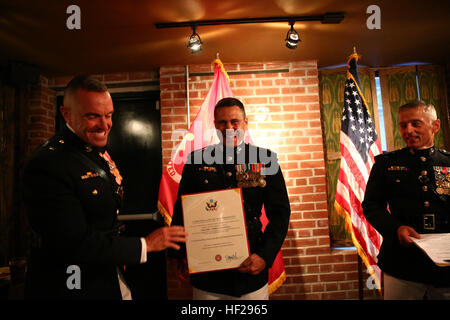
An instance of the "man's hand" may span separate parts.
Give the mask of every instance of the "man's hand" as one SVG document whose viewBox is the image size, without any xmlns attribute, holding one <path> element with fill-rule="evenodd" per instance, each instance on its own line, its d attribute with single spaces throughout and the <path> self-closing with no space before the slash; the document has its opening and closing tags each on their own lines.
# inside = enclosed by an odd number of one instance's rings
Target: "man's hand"
<svg viewBox="0 0 450 320">
<path fill-rule="evenodd" d="M 182 226 L 172 226 L 170 227 L 162 227 L 158 229 L 146 236 L 147 252 L 161 251 L 166 249 L 171 248 L 178 250 L 181 248 L 177 243 L 182 242 L 186 243 L 186 238 L 187 234 Z"/>
<path fill-rule="evenodd" d="M 245 273 L 249 273 L 253 275 L 256 275 L 260 273 L 266 266 L 266 262 L 261 257 L 256 254 L 252 254 L 252 255 L 242 262 L 241 266 L 238 269 L 239 272 Z"/>
<path fill-rule="evenodd" d="M 408 226 L 401 226 L 397 229 L 397 233 L 399 241 L 401 245 L 408 246 L 412 244 L 413 243 L 411 239 L 409 238 L 410 236 L 415 238 L 420 239 L 421 238 L 419 234 L 412 228 Z"/>
</svg>

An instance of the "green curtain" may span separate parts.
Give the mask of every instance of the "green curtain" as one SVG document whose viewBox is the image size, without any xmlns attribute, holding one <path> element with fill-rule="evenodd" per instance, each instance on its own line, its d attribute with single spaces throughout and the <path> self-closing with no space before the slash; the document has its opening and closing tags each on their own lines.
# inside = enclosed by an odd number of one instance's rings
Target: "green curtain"
<svg viewBox="0 0 450 320">
<path fill-rule="evenodd" d="M 387 102 L 387 105 L 383 104 L 383 108 L 388 108 L 391 116 L 391 121 L 386 122 L 386 131 L 392 131 L 392 137 L 390 141 L 388 138 L 388 150 L 394 150 L 402 148 L 406 146 L 400 134 L 398 122 L 398 108 L 402 105 L 419 99 L 418 89 L 420 94 L 420 99 L 435 106 L 439 119 L 441 119 L 441 128 L 435 136 L 434 141 L 435 146 L 439 148 L 444 148 L 450 141 L 446 141 L 445 132 L 448 128 L 448 123 L 444 123 L 446 118 L 445 91 L 441 74 L 442 70 L 437 66 L 427 65 L 425 66 L 414 66 L 391 68 L 386 68 L 379 70 L 380 78 L 382 85 L 383 102 Z"/>
<path fill-rule="evenodd" d="M 390 107 L 390 111 L 392 120 L 392 125 L 386 126 L 386 130 L 392 130 L 393 138 L 393 145 L 389 150 L 394 150 L 406 147 L 400 133 L 398 123 L 398 110 L 400 106 L 406 103 L 418 100 L 418 97 L 416 81 L 416 71 L 403 71 L 402 67 L 399 69 L 395 68 L 393 73 L 389 72 L 386 74 L 387 86 L 387 92 L 382 92 L 383 95 L 387 94 Z"/>
<path fill-rule="evenodd" d="M 346 245 L 353 246 L 351 236 L 345 228 L 345 222 L 344 217 L 337 213 L 334 207 L 336 187 L 340 166 L 340 134 L 342 110 L 344 106 L 344 92 L 347 68 L 336 68 L 338 69 L 320 71 L 320 84 L 322 124 L 324 132 L 327 173 L 327 184 L 330 236 L 332 245 Z M 375 93 L 375 88 L 372 89 L 369 69 L 359 69 L 358 73 L 362 91 L 372 117 L 374 115 L 373 111 L 372 92 Z"/>
<path fill-rule="evenodd" d="M 424 67 L 426 66 L 418 68 L 418 80 L 420 93 L 420 97 L 424 102 L 433 104 L 437 111 L 438 119 L 441 119 L 441 129 L 435 135 L 434 139 L 434 143 L 437 148 L 445 148 L 444 133 L 444 125 L 443 121 L 447 118 L 444 111 L 445 109 L 443 97 L 445 96 L 440 85 L 440 79 L 439 72 L 438 68 L 431 66 Z"/>
</svg>

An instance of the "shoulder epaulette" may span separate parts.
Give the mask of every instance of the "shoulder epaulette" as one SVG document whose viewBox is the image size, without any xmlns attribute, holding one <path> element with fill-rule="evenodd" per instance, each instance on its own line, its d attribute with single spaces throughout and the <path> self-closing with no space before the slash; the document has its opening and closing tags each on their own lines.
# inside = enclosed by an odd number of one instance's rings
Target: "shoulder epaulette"
<svg viewBox="0 0 450 320">
<path fill-rule="evenodd" d="M 46 141 L 41 147 L 42 150 L 49 151 L 54 151 L 62 149 L 64 146 L 65 141 L 59 137 L 52 137 L 52 138 Z"/>
<path fill-rule="evenodd" d="M 400 150 L 395 150 L 393 151 L 387 151 L 380 153 L 382 154 L 376 155 L 379 156 L 392 156 L 398 154 Z"/>
<path fill-rule="evenodd" d="M 384 159 L 391 159 L 399 156 L 405 152 L 405 149 L 398 149 L 396 150 L 391 151 L 387 152 L 384 152 L 376 156 L 375 158 Z"/>
</svg>

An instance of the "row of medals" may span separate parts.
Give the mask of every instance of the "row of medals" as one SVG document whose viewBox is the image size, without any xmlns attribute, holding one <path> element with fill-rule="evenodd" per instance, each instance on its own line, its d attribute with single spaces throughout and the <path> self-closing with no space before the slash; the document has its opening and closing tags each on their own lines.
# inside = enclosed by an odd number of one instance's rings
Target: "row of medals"
<svg viewBox="0 0 450 320">
<path fill-rule="evenodd" d="M 436 184 L 436 191 L 439 195 L 440 194 L 450 195 L 450 173 L 445 174 L 441 173 L 437 173 L 435 174 Z"/>
<path fill-rule="evenodd" d="M 257 187 L 257 186 L 261 187 L 265 187 L 266 185 L 265 175 L 264 175 L 259 172 L 237 172 L 236 174 L 236 178 L 238 187 Z"/>
</svg>

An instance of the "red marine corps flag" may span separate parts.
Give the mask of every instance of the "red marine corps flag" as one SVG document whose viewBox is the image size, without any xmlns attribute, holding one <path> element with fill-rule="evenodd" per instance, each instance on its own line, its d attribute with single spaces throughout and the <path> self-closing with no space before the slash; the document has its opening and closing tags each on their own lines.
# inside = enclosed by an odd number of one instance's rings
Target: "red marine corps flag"
<svg viewBox="0 0 450 320">
<path fill-rule="evenodd" d="M 174 204 L 175 204 L 182 172 L 185 163 L 188 155 L 193 151 L 219 142 L 214 124 L 214 109 L 217 102 L 223 98 L 228 97 L 234 97 L 230 86 L 228 76 L 221 61 L 217 59 L 213 61 L 215 66 L 214 71 L 214 79 L 211 87 L 201 107 L 192 124 L 187 132 L 180 133 L 179 137 L 184 134 L 182 141 L 172 153 L 171 159 L 163 171 L 159 189 L 158 204 L 159 211 L 163 216 L 169 226 L 172 220 Z M 273 293 L 282 285 L 286 278 L 282 256 L 280 250 L 269 272 L 269 294 Z M 261 219 L 264 228 L 268 222 L 264 210 Z M 250 136 L 246 131 L 245 140 L 246 143 L 252 143 Z"/>
<path fill-rule="evenodd" d="M 341 156 L 340 168 L 336 191 L 335 209 L 346 219 L 346 224 L 358 253 L 371 275 L 373 282 L 369 285 L 370 289 L 375 288 L 381 290 L 380 271 L 377 265 L 377 257 L 383 237 L 368 223 L 363 214 L 362 203 L 370 171 L 374 163 L 374 157 L 381 153 L 381 145 L 376 132 L 374 124 L 367 109 L 367 105 L 360 88 L 357 67 L 358 56 L 355 51 L 349 58 L 348 63 L 347 79 L 344 90 L 344 104 L 341 122 L 340 140 Z"/>
</svg>

